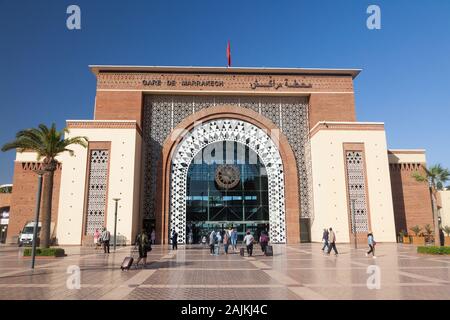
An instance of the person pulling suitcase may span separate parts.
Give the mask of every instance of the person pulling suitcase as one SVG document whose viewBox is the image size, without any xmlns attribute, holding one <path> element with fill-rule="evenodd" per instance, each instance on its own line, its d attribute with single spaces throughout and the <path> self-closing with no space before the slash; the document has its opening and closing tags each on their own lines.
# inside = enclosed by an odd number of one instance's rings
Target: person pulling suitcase
<svg viewBox="0 0 450 320">
<path fill-rule="evenodd" d="M 264 232 L 266 231 L 262 231 L 259 240 L 262 252 L 265 254 L 266 254 L 266 249 L 268 245 L 269 239 L 268 235 Z"/>
<path fill-rule="evenodd" d="M 139 257 L 137 261 L 136 266 L 137 267 L 139 266 L 139 262 L 143 259 L 143 265 L 144 269 L 147 263 L 147 252 L 151 251 L 151 245 L 147 234 L 145 229 L 143 228 L 140 234 L 137 235 L 136 240 L 136 245 L 138 249 L 139 255 Z"/>
</svg>

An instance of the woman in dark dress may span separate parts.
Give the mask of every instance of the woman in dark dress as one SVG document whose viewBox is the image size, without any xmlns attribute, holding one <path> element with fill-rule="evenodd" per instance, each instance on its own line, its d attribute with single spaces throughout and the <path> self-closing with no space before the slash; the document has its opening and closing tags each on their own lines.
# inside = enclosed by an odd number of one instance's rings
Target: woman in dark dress
<svg viewBox="0 0 450 320">
<path fill-rule="evenodd" d="M 142 258 L 144 262 L 144 267 L 146 266 L 147 252 L 149 251 L 150 245 L 148 236 L 145 229 L 142 229 L 141 233 L 137 235 L 136 242 L 136 244 L 138 248 L 139 253 L 139 257 L 136 265 L 138 266 Z"/>
</svg>

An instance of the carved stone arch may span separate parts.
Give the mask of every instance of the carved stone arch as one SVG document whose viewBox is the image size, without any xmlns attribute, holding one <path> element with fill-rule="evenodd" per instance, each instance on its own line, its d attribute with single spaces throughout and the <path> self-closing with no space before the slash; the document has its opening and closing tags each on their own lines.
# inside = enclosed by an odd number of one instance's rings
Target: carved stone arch
<svg viewBox="0 0 450 320">
<path fill-rule="evenodd" d="M 164 141 L 161 160 L 159 167 L 160 174 L 157 183 L 157 190 L 162 190 L 156 197 L 157 202 L 156 206 L 157 212 L 156 230 L 160 243 L 167 243 L 169 238 L 170 201 L 171 197 L 171 180 L 172 160 L 179 145 L 182 141 L 199 123 L 203 123 L 219 119 L 236 120 L 245 122 L 259 129 L 263 132 L 270 133 L 272 142 L 277 146 L 284 174 L 284 200 L 285 222 L 285 241 L 288 243 L 300 243 L 300 208 L 298 184 L 298 175 L 295 157 L 287 139 L 277 126 L 265 117 L 254 111 L 249 109 L 232 106 L 219 106 L 201 110 L 188 117 L 179 124 L 171 133 L 168 138 Z M 184 240 L 180 233 L 180 240 Z"/>
<path fill-rule="evenodd" d="M 280 154 L 277 147 L 269 134 L 251 123 L 241 120 L 225 118 L 221 118 L 201 123 L 188 132 L 177 146 L 173 154 L 171 170 L 171 180 L 170 217 L 169 230 L 176 229 L 179 235 L 179 242 L 184 244 L 186 237 L 186 217 L 187 175 L 192 160 L 207 146 L 216 142 L 227 141 L 238 142 L 252 149 L 259 157 L 265 166 L 268 178 L 269 214 L 269 237 L 273 243 L 286 243 L 284 170 Z"/>
</svg>

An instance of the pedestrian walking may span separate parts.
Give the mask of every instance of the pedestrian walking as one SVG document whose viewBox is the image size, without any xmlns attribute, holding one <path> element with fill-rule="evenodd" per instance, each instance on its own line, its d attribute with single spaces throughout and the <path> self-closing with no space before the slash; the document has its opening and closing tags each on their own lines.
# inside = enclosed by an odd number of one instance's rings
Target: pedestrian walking
<svg viewBox="0 0 450 320">
<path fill-rule="evenodd" d="M 101 240 L 103 245 L 104 251 L 104 253 L 110 253 L 110 237 L 111 239 L 110 232 L 105 228 L 107 227 L 104 227 L 101 236 Z"/>
<path fill-rule="evenodd" d="M 243 242 L 246 246 L 248 255 L 249 256 L 251 257 L 253 252 L 253 246 L 254 238 L 250 231 L 247 231 L 246 235 L 243 240 Z"/>
<path fill-rule="evenodd" d="M 334 251 L 336 256 L 338 255 L 338 251 L 337 251 L 335 243 L 336 241 L 336 237 L 335 233 L 330 226 L 329 231 L 329 242 L 327 254 L 329 255 L 332 248 Z"/>
<path fill-rule="evenodd" d="M 155 244 L 156 242 L 156 233 L 154 228 L 151 233 L 151 244 Z"/>
<path fill-rule="evenodd" d="M 220 255 L 220 247 L 222 240 L 221 234 L 220 231 L 217 231 L 216 234 L 216 239 L 215 243 L 217 250 L 216 254 L 214 255 Z"/>
<path fill-rule="evenodd" d="M 225 231 L 223 239 L 224 250 L 226 255 L 228 254 L 229 243 L 230 239 L 228 232 L 229 231 Z"/>
<path fill-rule="evenodd" d="M 322 240 L 324 244 L 322 248 L 322 251 L 324 251 L 326 247 L 328 251 L 329 242 L 328 244 L 329 237 L 329 233 L 327 229 L 325 228 L 324 227 Z"/>
<path fill-rule="evenodd" d="M 147 252 L 152 250 L 151 249 L 151 245 L 147 234 L 145 229 L 143 228 L 140 234 L 137 235 L 136 240 L 136 245 L 138 248 L 139 253 L 139 257 L 137 261 L 136 266 L 138 266 L 140 261 L 143 259 L 143 267 L 145 267 L 147 263 Z"/>
<path fill-rule="evenodd" d="M 368 237 L 368 242 L 369 250 L 366 254 L 368 257 L 371 252 L 373 256 L 373 259 L 376 259 L 375 252 L 375 247 L 376 243 L 374 239 L 373 233 L 370 231 L 369 230 Z"/>
<path fill-rule="evenodd" d="M 215 231 L 212 231 L 210 234 L 209 238 L 210 252 L 211 255 L 214 255 L 214 251 L 216 236 Z"/>
<path fill-rule="evenodd" d="M 234 228 L 231 232 L 230 241 L 231 239 L 231 244 L 233 248 L 233 251 L 236 251 L 237 249 L 237 242 L 238 236 L 236 228 Z"/>
<path fill-rule="evenodd" d="M 264 254 L 266 253 L 266 249 L 269 241 L 269 238 L 265 231 L 262 231 L 259 240 L 259 244 L 260 242 L 261 249 Z"/>
<path fill-rule="evenodd" d="M 93 238 L 95 249 L 97 249 L 101 241 L 100 238 L 101 238 L 101 234 L 99 230 L 97 228 L 94 233 L 94 238 Z"/>
<path fill-rule="evenodd" d="M 440 246 L 445 246 L 445 235 L 442 228 L 440 228 L 439 231 L 439 236 Z"/>
<path fill-rule="evenodd" d="M 177 250 L 178 233 L 177 233 L 175 229 L 174 228 L 171 239 L 172 241 L 172 250 Z"/>
</svg>

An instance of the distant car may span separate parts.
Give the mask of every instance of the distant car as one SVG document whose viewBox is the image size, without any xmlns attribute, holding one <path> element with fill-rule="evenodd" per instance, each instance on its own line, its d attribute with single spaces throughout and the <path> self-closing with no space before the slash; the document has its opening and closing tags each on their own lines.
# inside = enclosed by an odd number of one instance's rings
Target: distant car
<svg viewBox="0 0 450 320">
<path fill-rule="evenodd" d="M 33 222 L 28 222 L 24 227 L 19 236 L 18 243 L 19 241 L 19 246 L 21 246 L 32 245 L 34 233 L 34 229 L 35 223 Z M 37 246 L 39 243 L 39 236 L 41 228 L 41 222 L 39 222 L 38 225 L 38 232 L 37 230 L 38 237 L 38 241 Z"/>
</svg>

